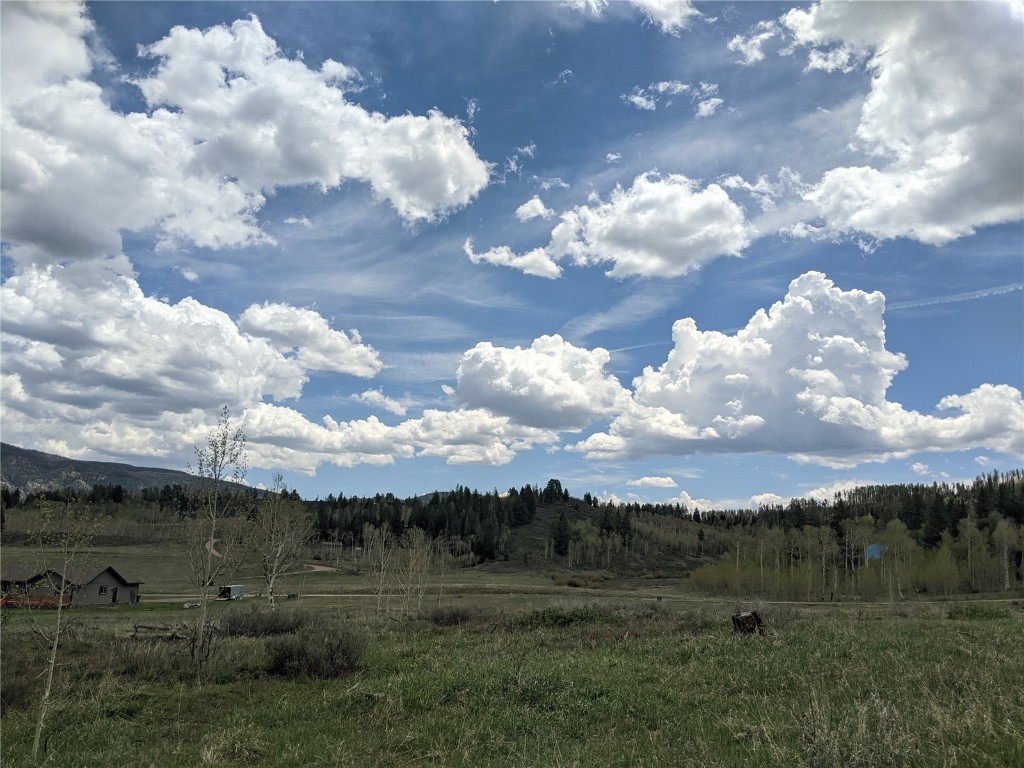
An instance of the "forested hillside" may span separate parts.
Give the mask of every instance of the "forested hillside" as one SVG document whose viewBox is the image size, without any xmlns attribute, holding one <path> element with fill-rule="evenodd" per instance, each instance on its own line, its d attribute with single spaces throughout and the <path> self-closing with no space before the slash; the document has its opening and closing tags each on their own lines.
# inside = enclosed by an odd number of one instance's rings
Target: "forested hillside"
<svg viewBox="0 0 1024 768">
<path fill-rule="evenodd" d="M 786 505 L 733 511 L 692 510 L 679 505 L 606 503 L 587 493 L 575 497 L 559 481 L 483 493 L 462 486 L 402 500 L 389 493 L 366 497 L 330 496 L 305 502 L 313 518 L 320 556 L 354 555 L 375 537 L 386 536 L 399 548 L 410 532 L 420 530 L 449 561 L 463 568 L 491 560 L 525 568 L 553 566 L 681 576 L 692 571 L 693 584 L 713 593 L 781 599 L 822 600 L 1008 591 L 1021 588 L 1024 534 L 1024 471 L 986 474 L 969 483 L 864 486 L 839 493 L 831 500 L 795 499 Z M 176 474 L 185 481 L 142 489 L 104 482 L 28 493 L 5 486 L 2 495 L 5 527 L 17 507 L 18 533 L 29 533 L 39 503 L 68 498 L 91 507 L 104 519 L 105 534 L 142 542 L 174 535 L 177 521 L 192 514 L 188 475 Z M 255 503 L 257 490 L 239 491 Z"/>
<path fill-rule="evenodd" d="M 824 600 L 865 597 L 903 598 L 911 594 L 946 595 L 968 592 L 1020 590 L 1024 541 L 1024 475 L 1020 470 L 1001 475 L 995 472 L 965 484 L 867 486 L 836 495 L 833 501 L 794 500 L 787 506 L 753 512 L 704 514 L 701 521 L 716 528 L 716 545 L 723 557 L 693 573 L 694 583 L 711 592 L 791 599 Z"/>
<path fill-rule="evenodd" d="M 123 463 L 76 460 L 40 451 L 26 449 L 0 442 L 0 483 L 12 493 L 15 489 L 23 496 L 34 492 L 72 487 L 78 490 L 86 490 L 95 485 L 118 485 L 127 490 L 137 490 L 147 488 L 160 488 L 167 484 L 186 484 L 190 476 L 182 471 L 161 468 L 139 467 Z"/>
</svg>

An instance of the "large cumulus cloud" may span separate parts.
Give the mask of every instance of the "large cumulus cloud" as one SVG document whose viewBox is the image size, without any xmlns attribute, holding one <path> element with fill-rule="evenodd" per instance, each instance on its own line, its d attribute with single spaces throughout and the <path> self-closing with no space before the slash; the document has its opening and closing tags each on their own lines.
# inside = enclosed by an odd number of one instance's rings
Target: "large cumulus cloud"
<svg viewBox="0 0 1024 768">
<path fill-rule="evenodd" d="M 556 335 L 537 338 L 529 348 L 503 348 L 484 341 L 464 354 L 457 372 L 457 388 L 451 392 L 455 402 L 471 407 L 485 408 L 494 413 L 510 417 L 516 423 L 539 428 L 569 430 L 582 428 L 621 409 L 628 395 L 617 379 L 603 370 L 610 360 L 610 354 L 603 349 L 586 350 L 575 346 Z"/>
<path fill-rule="evenodd" d="M 89 77 L 100 59 L 85 43 L 94 27 L 80 4 L 7 3 L 3 4 L 2 223 L 10 254 L 22 261 L 58 261 L 72 257 L 113 255 L 120 252 L 120 232 L 155 228 L 164 243 L 183 242 L 218 248 L 269 240 L 255 218 L 267 195 L 282 186 L 313 184 L 328 191 L 348 180 L 364 181 L 406 221 L 433 220 L 470 202 L 489 182 L 489 166 L 472 150 L 465 125 L 438 112 L 389 118 L 346 101 L 345 90 L 356 71 L 329 59 L 316 68 L 284 55 L 254 17 L 203 31 L 176 27 L 165 38 L 140 51 L 158 62 L 152 74 L 137 81 L 149 111 L 121 114 L 111 109 L 102 88 Z"/>
<path fill-rule="evenodd" d="M 253 305 L 238 320 L 188 297 L 173 305 L 143 294 L 124 257 L 102 261 L 77 261 L 67 265 L 29 266 L 7 280 L 1 288 L 5 439 L 18 443 L 63 448 L 77 454 L 87 450 L 115 450 L 122 454 L 164 454 L 173 449 L 223 403 L 240 410 L 269 397 L 277 401 L 299 397 L 312 369 L 372 378 L 384 366 L 375 350 L 352 336 L 330 328 L 326 320 L 315 312 L 278 305 Z M 110 424 L 135 425 L 136 433 L 119 444 L 90 438 L 105 432 Z M 162 434 L 171 423 L 178 429 L 174 434 Z M 275 320 L 273 330 L 264 323 Z"/>
<path fill-rule="evenodd" d="M 884 296 L 855 290 L 843 291 L 821 274 L 810 272 L 793 281 L 785 298 L 766 311 L 761 310 L 735 335 L 699 330 L 692 319 L 679 320 L 673 327 L 674 349 L 660 368 L 647 367 L 633 382 L 633 398 L 605 432 L 596 433 L 572 447 L 592 458 L 621 458 L 660 454 L 768 452 L 788 455 L 797 459 L 838 466 L 910 455 L 915 452 L 959 450 L 982 447 L 1011 454 L 1024 452 L 1024 403 L 1019 390 L 1006 385 L 983 385 L 966 394 L 946 397 L 937 406 L 938 414 L 922 414 L 885 399 L 893 377 L 908 365 L 904 357 L 885 349 Z"/>
<path fill-rule="evenodd" d="M 1024 214 L 1024 16 L 1019 3 L 895 3 L 819 3 L 789 11 L 777 21 L 760 24 L 749 38 L 735 37 L 729 48 L 743 53 L 745 65 L 764 60 L 763 45 L 775 35 L 788 42 L 782 53 L 805 52 L 807 70 L 840 73 L 866 68 L 872 77 L 852 143 L 869 161 L 830 169 L 802 195 L 820 218 L 814 227 L 832 233 L 863 233 L 879 240 L 906 237 L 937 246 L 973 233 L 977 227 L 1019 220 Z"/>
<path fill-rule="evenodd" d="M 345 99 L 358 72 L 330 59 L 314 67 L 284 54 L 255 17 L 204 30 L 177 27 L 139 54 L 154 61 L 153 70 L 133 83 L 145 98 L 146 111 L 118 113 L 93 74 L 107 63 L 84 5 L 71 3 L 5 3 L 2 7 L 2 222 L 6 256 L 13 258 L 13 270 L 2 286 L 3 365 L 1 403 L 4 439 L 70 456 L 159 456 L 179 464 L 203 437 L 210 415 L 226 403 L 249 431 L 253 464 L 314 471 L 318 464 L 386 463 L 417 454 L 442 456 L 452 462 L 503 462 L 552 433 L 515 425 L 507 418 L 469 409 L 387 425 L 375 419 L 313 422 L 283 402 L 299 399 L 312 371 L 371 378 L 384 367 L 380 357 L 356 332 L 337 329 L 317 311 L 276 303 L 253 304 L 237 318 L 188 297 L 174 304 L 144 294 L 122 249 L 122 232 L 146 232 L 164 246 L 183 244 L 223 248 L 271 241 L 256 218 L 267 196 L 283 186 L 314 185 L 329 191 L 348 181 L 364 182 L 406 222 L 433 221 L 469 203 L 489 182 L 490 166 L 478 157 L 461 122 L 435 111 L 391 117 L 369 112 Z"/>
</svg>

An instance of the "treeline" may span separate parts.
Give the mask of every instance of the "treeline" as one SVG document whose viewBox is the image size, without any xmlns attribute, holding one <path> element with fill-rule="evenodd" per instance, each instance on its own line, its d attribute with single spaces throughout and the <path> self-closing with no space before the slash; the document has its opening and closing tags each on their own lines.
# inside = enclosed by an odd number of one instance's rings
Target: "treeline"
<svg viewBox="0 0 1024 768">
<path fill-rule="evenodd" d="M 119 484 L 94 484 L 85 489 L 65 488 L 52 488 L 29 492 L 22 497 L 20 489 L 4 487 L 0 491 L 0 500 L 5 508 L 11 508 L 21 504 L 30 505 L 36 502 L 64 503 L 70 501 L 95 507 L 107 505 L 155 505 L 160 512 L 164 511 L 188 513 L 194 496 L 189 486 L 182 484 L 166 484 L 161 487 L 127 489 Z M 245 486 L 240 490 L 228 486 L 229 493 L 257 499 L 266 491 Z M 300 500 L 299 494 L 293 490 L 288 492 L 289 499 Z"/>
<path fill-rule="evenodd" d="M 1024 473 L 988 473 L 969 484 L 867 486 L 836 494 L 832 501 L 795 500 L 785 507 L 772 507 L 759 512 L 717 513 L 699 516 L 702 523 L 716 528 L 716 546 L 722 555 L 716 563 L 704 566 L 693 574 L 693 582 L 702 589 L 723 594 L 756 595 L 778 599 L 827 600 L 885 597 L 898 600 L 913 594 L 944 595 L 967 592 L 1003 592 L 1020 589 L 1024 554 Z"/>
<path fill-rule="evenodd" d="M 41 506 L 73 504 L 88 508 L 97 517 L 100 533 L 152 538 L 162 536 L 160 528 L 168 528 L 173 533 L 176 522 L 194 517 L 196 496 L 193 487 L 185 484 L 166 484 L 160 487 L 130 489 L 118 484 L 94 484 L 84 488 L 66 487 L 34 490 L 23 494 L 20 488 L 0 487 L 0 529 L 7 532 L 10 512 L 18 510 L 22 529 L 32 530 Z M 255 509 L 259 500 L 268 491 L 225 483 L 226 495 L 238 498 L 234 508 L 247 510 L 246 515 Z M 301 500 L 299 494 L 293 490 L 287 492 L 289 500 Z"/>
<path fill-rule="evenodd" d="M 452 549 L 471 554 L 475 561 L 493 560 L 506 553 L 512 530 L 533 522 L 539 503 L 550 503 L 568 498 L 556 480 L 542 491 L 529 484 L 501 495 L 497 490 L 484 493 L 461 486 L 450 492 L 435 492 L 428 497 L 397 498 L 391 493 L 367 498 L 328 495 L 327 499 L 310 502 L 321 541 L 353 546 L 364 546 L 364 533 L 369 526 L 375 529 L 388 528 L 393 536 L 400 538 L 409 529 L 421 529 L 429 538 L 450 541 L 456 544 Z"/>
<path fill-rule="evenodd" d="M 463 486 L 403 500 L 389 493 L 366 497 L 335 496 L 304 502 L 314 521 L 315 535 L 325 551 L 366 550 L 367 531 L 387 531 L 397 541 L 418 530 L 464 565 L 522 555 L 525 563 L 551 560 L 575 567 L 636 567 L 677 572 L 716 559 L 693 572 L 693 582 L 708 591 L 733 595 L 758 595 L 779 599 L 829 599 L 1012 590 L 1021 584 L 1024 532 L 1024 471 L 984 474 L 972 482 L 865 486 L 837 493 L 831 500 L 793 499 L 789 504 L 733 511 L 690 509 L 678 504 L 608 504 L 587 493 L 577 499 L 555 478 L 542 487 L 533 485 L 481 493 Z M 193 517 L 190 488 L 179 484 L 130 492 L 115 485 L 98 485 L 77 494 L 113 518 L 137 521 L 138 535 L 158 535 L 176 521 Z M 20 499 L 16 491 L 4 489 L 4 509 L 41 499 L 66 500 L 68 492 L 51 491 Z M 254 508 L 261 490 L 233 488 L 241 515 Z M 300 500 L 296 491 L 288 491 L 289 499 Z"/>
</svg>

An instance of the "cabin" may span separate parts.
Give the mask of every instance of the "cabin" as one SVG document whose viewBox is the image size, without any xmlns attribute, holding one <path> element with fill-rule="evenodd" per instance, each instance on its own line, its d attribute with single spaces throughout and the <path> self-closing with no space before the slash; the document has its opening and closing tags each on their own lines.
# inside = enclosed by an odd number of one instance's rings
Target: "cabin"
<svg viewBox="0 0 1024 768">
<path fill-rule="evenodd" d="M 127 577 L 111 566 L 107 566 L 94 571 L 90 578 L 87 572 L 79 576 L 72 600 L 72 606 L 89 606 L 135 604 L 140 601 L 140 587 L 143 582 Z"/>
<path fill-rule="evenodd" d="M 5 570 L 0 578 L 3 606 L 46 607 L 57 607 L 59 602 L 65 607 L 137 604 L 141 598 L 141 581 L 127 577 L 110 565 L 101 568 L 81 569 L 68 569 L 64 574 L 54 569 L 38 570 L 14 569 Z"/>
</svg>

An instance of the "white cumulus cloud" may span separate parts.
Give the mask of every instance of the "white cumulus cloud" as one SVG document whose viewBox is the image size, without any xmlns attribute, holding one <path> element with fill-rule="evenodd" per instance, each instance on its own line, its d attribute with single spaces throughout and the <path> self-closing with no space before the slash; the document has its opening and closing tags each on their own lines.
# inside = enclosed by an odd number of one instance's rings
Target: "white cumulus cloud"
<svg viewBox="0 0 1024 768">
<path fill-rule="evenodd" d="M 637 479 L 632 479 L 627 481 L 627 486 L 662 488 L 674 488 L 678 486 L 673 478 L 669 477 L 648 476 Z"/>
<path fill-rule="evenodd" d="M 518 220 L 524 222 L 536 218 L 549 218 L 554 216 L 555 212 L 545 206 L 539 196 L 536 195 L 528 201 L 517 208 L 515 213 Z"/>
<path fill-rule="evenodd" d="M 472 240 L 467 240 L 463 247 L 464 252 L 474 264 L 487 263 L 499 266 L 504 266 L 519 270 L 525 274 L 552 279 L 560 277 L 562 270 L 544 248 L 538 248 L 521 255 L 516 254 L 507 246 L 498 246 L 481 253 L 474 252 Z"/>
<path fill-rule="evenodd" d="M 663 33 L 675 36 L 689 27 L 692 21 L 703 16 L 692 4 L 690 0 L 630 0 L 630 4 L 639 9 L 648 22 L 657 26 Z M 568 0 L 568 5 L 576 10 L 599 18 L 610 4 L 610 0 Z"/>
<path fill-rule="evenodd" d="M 3 423 L 6 440 L 79 455 L 88 451 L 118 455 L 164 455 L 194 443 L 195 431 L 224 403 L 237 413 L 269 396 L 278 401 L 299 397 L 312 369 L 369 377 L 382 368 L 376 352 L 353 335 L 333 330 L 317 312 L 280 305 L 253 305 L 236 321 L 223 312 L 186 297 L 174 305 L 143 294 L 126 259 L 79 261 L 67 265 L 31 266 L 8 278 L 0 289 L 4 375 Z"/>
<path fill-rule="evenodd" d="M 146 100 L 147 112 L 113 112 L 101 87 L 89 78 L 99 59 L 84 42 L 94 29 L 82 4 L 7 3 L 3 5 L 2 48 L 2 223 L 10 254 L 22 262 L 114 255 L 121 251 L 120 232 L 155 228 L 166 245 L 181 241 L 217 248 L 270 240 L 255 218 L 267 195 L 282 186 L 314 184 L 327 191 L 349 180 L 363 181 L 407 221 L 432 220 L 469 203 L 489 182 L 490 168 L 469 145 L 467 129 L 456 119 L 441 114 L 385 116 L 346 101 L 345 90 L 355 71 L 331 59 L 312 69 L 299 59 L 287 57 L 254 17 L 203 31 L 178 27 L 140 53 L 157 61 L 153 72 L 135 82 Z"/>
<path fill-rule="evenodd" d="M 331 329 L 326 320 L 315 311 L 277 303 L 267 303 L 262 305 L 252 305 L 239 317 L 238 328 L 252 336 L 268 339 L 284 354 L 294 354 L 299 364 L 308 369 L 344 373 L 364 377 L 373 377 L 384 366 L 373 348 L 362 344 L 358 331 L 345 332 Z"/>
<path fill-rule="evenodd" d="M 738 256 L 749 243 L 749 229 L 742 210 L 717 183 L 700 188 L 698 183 L 681 175 L 660 176 L 648 172 L 637 177 L 629 189 L 615 188 L 606 203 L 598 200 L 563 213 L 547 248 L 552 255 L 569 257 L 578 266 L 608 263 L 613 265 L 607 274 L 612 277 L 642 276 L 673 277 L 684 274 L 719 256 Z"/>
<path fill-rule="evenodd" d="M 724 102 L 722 98 L 713 97 L 699 102 L 696 111 L 697 117 L 704 118 L 713 116 L 718 109 Z"/>
<path fill-rule="evenodd" d="M 774 21 L 762 21 L 756 25 L 752 34 L 748 36 L 737 35 L 732 38 L 728 45 L 728 50 L 740 53 L 743 57 L 739 64 L 750 65 L 764 60 L 765 56 L 763 49 L 764 44 L 773 38 L 779 35 L 779 27 Z"/>
<path fill-rule="evenodd" d="M 528 274 L 556 277 L 561 273 L 556 261 L 567 257 L 577 266 L 612 263 L 608 276 L 618 278 L 634 276 L 673 277 L 683 275 L 718 257 L 739 256 L 750 241 L 751 231 L 743 211 L 720 185 L 713 183 L 701 188 L 698 183 L 682 175 L 661 176 L 648 172 L 637 177 L 630 188 L 615 187 L 606 203 L 593 195 L 589 204 L 581 205 L 562 213 L 548 245 L 519 256 L 504 245 L 480 254 L 474 252 L 468 241 L 464 250 L 475 263 L 486 262 L 520 269 Z"/>
<path fill-rule="evenodd" d="M 676 80 L 655 82 L 644 88 L 637 86 L 628 94 L 624 94 L 621 99 L 641 110 L 653 111 L 664 98 L 690 91 L 691 87 L 687 84 Z"/>
<path fill-rule="evenodd" d="M 664 33 L 678 36 L 680 31 L 688 28 L 692 20 L 703 17 L 701 13 L 693 7 L 689 0 L 631 0 L 632 4 L 641 10 L 645 17 L 652 23 L 657 25 Z"/>
<path fill-rule="evenodd" d="M 351 399 L 361 402 L 369 406 L 382 409 L 398 416 L 405 416 L 407 411 L 406 407 L 400 402 L 383 394 L 381 390 L 371 389 L 360 393 L 352 395 Z"/>
<path fill-rule="evenodd" d="M 577 347 L 556 335 L 539 337 L 529 348 L 503 348 L 484 341 L 464 353 L 457 372 L 457 385 L 451 395 L 458 405 L 480 409 L 511 418 L 514 423 L 551 430 L 575 430 L 620 410 L 628 396 L 617 379 L 605 371 L 611 355 L 602 348 L 590 350 Z"/>
<path fill-rule="evenodd" d="M 593 458 L 618 458 L 660 454 L 690 454 L 694 452 L 760 452 L 785 454 L 802 461 L 841 467 L 928 451 L 963 450 L 982 447 L 1018 456 L 1024 449 L 1024 403 L 1019 390 L 1011 386 L 985 384 L 964 395 L 951 395 L 938 402 L 935 415 L 909 411 L 885 398 L 893 377 L 908 365 L 904 357 L 885 349 L 884 298 L 880 293 L 840 290 L 822 274 L 811 272 L 793 281 L 785 298 L 766 311 L 760 309 L 736 335 L 700 331 L 692 319 L 679 320 L 673 327 L 674 349 L 660 368 L 647 367 L 633 382 L 633 396 L 627 408 L 611 422 L 608 432 L 598 432 L 573 447 Z"/>
<path fill-rule="evenodd" d="M 955 3 L 823 3 L 789 11 L 780 21 L 796 47 L 807 49 L 807 68 L 833 72 L 866 66 L 871 75 L 871 88 L 863 104 L 854 142 L 872 158 L 872 163 L 831 169 L 803 196 L 818 209 L 828 229 L 837 232 L 861 232 L 880 240 L 906 236 L 936 246 L 973 233 L 977 227 L 1019 220 L 1024 216 L 1024 31 L 1021 15 L 1010 2 L 970 5 Z"/>
</svg>

